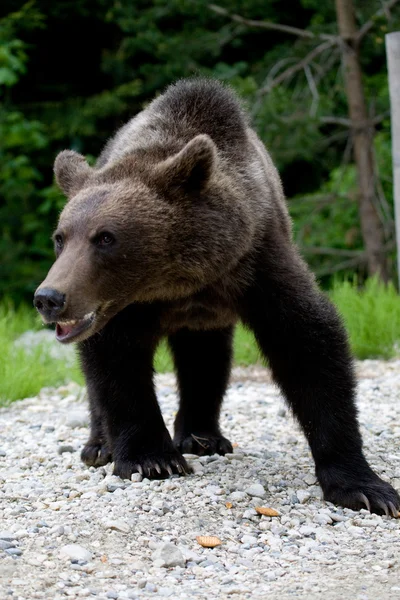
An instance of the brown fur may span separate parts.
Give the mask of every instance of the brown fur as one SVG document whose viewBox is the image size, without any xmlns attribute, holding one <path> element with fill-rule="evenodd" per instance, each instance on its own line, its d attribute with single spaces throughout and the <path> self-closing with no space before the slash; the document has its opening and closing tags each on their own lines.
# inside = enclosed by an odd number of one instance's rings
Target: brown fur
<svg viewBox="0 0 400 600">
<path fill-rule="evenodd" d="M 290 222 L 279 177 L 264 146 L 250 127 L 235 95 L 215 81 L 198 79 L 179 82 L 123 127 L 106 146 L 94 168 L 90 168 L 82 156 L 69 150 L 59 154 L 54 165 L 57 182 L 70 200 L 61 214 L 55 236 L 57 259 L 35 296 L 35 304 L 46 322 L 57 322 L 57 337 L 63 341 L 77 341 L 88 388 L 92 419 L 90 437 L 81 454 L 86 464 L 98 466 L 114 459 L 114 473 L 129 478 L 134 471 L 145 471 L 149 477 L 163 477 L 189 469 L 181 452 L 220 454 L 232 451 L 232 444 L 222 436 L 217 420 L 230 372 L 233 324 L 239 319 L 255 333 L 256 339 L 308 440 L 325 498 L 351 508 L 366 506 L 375 511 L 396 513 L 400 506 L 400 496 L 371 470 L 363 454 L 354 401 L 355 383 L 346 335 L 334 308 L 321 293 L 293 243 Z M 172 351 L 179 383 L 180 406 L 175 422 L 174 446 L 162 418 L 152 382 L 154 352 L 161 338 L 167 336 Z"/>
<path fill-rule="evenodd" d="M 162 320 L 165 334 L 185 325 L 197 327 L 218 327 L 236 322 L 234 298 L 251 278 L 251 259 L 271 222 L 282 232 L 291 247 L 290 224 L 278 174 L 263 146 L 236 105 L 232 119 L 241 119 L 230 136 L 226 135 L 230 123 L 224 125 L 225 136 L 211 122 L 205 130 L 184 113 L 184 106 L 166 122 L 159 117 L 162 102 L 158 99 L 120 131 L 109 144 L 99 162 L 100 168 L 90 168 L 82 156 L 72 151 L 60 152 L 55 162 L 56 180 L 70 200 L 61 215 L 56 234 L 63 234 L 65 248 L 40 288 L 56 288 L 68 298 L 62 319 L 80 318 L 94 310 L 98 316 L 90 334 L 100 330 L 111 317 L 133 302 L 172 301 L 165 309 Z M 94 255 L 91 239 L 102 230 L 115 232 L 120 249 L 106 265 Z M 217 112 L 214 116 L 218 124 L 223 119 Z"/>
</svg>

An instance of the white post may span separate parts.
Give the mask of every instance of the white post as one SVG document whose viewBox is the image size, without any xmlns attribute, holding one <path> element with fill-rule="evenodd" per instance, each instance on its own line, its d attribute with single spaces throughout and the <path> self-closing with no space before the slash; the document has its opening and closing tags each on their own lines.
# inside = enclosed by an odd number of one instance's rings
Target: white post
<svg viewBox="0 0 400 600">
<path fill-rule="evenodd" d="M 388 68 L 391 111 L 392 151 L 394 191 L 395 221 L 397 252 L 397 259 L 399 290 L 400 290 L 400 32 L 394 32 L 386 35 L 386 48 Z"/>
</svg>

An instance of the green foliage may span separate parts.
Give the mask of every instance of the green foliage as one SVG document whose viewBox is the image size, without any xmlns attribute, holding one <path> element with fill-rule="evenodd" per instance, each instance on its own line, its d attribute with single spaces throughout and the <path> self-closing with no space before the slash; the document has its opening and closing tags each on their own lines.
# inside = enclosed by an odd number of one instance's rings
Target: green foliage
<svg viewBox="0 0 400 600">
<path fill-rule="evenodd" d="M 303 59 L 322 41 L 246 26 L 210 10 L 208 1 L 165 0 L 75 0 L 31 0 L 22 5 L 18 0 L 2 0 L 0 25 L 0 294 L 12 296 L 15 301 L 28 300 L 52 263 L 50 236 L 64 200 L 53 184 L 52 166 L 56 153 L 68 147 L 93 157 L 99 153 L 106 139 L 123 123 L 140 110 L 171 81 L 198 73 L 217 77 L 233 86 L 248 105 L 254 124 L 280 169 L 294 219 L 296 236 L 314 270 L 328 286 L 331 274 L 339 268 L 345 273 L 362 272 L 352 253 L 362 251 L 354 174 L 348 143 L 349 131 L 341 125 L 324 122 L 323 117 L 348 117 L 338 47 L 326 48 L 303 69 L 298 69 L 277 86 L 276 79 Z M 334 3 L 315 0 L 223 0 L 221 6 L 248 19 L 267 20 L 326 34 L 337 34 Z M 364 79 L 371 115 L 388 113 L 389 102 L 385 64 L 384 34 L 400 27 L 400 7 L 394 6 L 389 22 L 385 14 L 374 18 L 374 26 L 362 42 L 361 51 Z M 390 224 L 393 214 L 389 119 L 380 121 L 375 146 L 378 158 L 382 216 L 388 224 L 388 238 L 394 234 Z M 358 25 L 364 23 L 381 7 L 377 0 L 354 0 Z M 316 246 L 350 252 L 347 256 L 316 254 Z M 320 203 L 322 196 L 331 200 Z"/>
<path fill-rule="evenodd" d="M 38 330 L 40 326 L 33 310 L 23 306 L 15 310 L 11 303 L 1 303 L 0 308 L 0 345 L 2 349 L 2 359 L 0 363 L 0 407 L 14 400 L 36 395 L 43 386 L 59 386 L 72 380 L 82 384 L 83 379 L 76 363 L 71 364 L 62 360 L 57 360 L 52 357 L 49 344 L 43 342 L 29 348 L 15 344 L 18 337 L 27 330 Z"/>
<path fill-rule="evenodd" d="M 360 359 L 371 358 L 389 358 L 399 353 L 400 333 L 400 306 L 399 297 L 393 285 L 385 286 L 377 280 L 373 278 L 368 280 L 363 288 L 358 287 L 357 280 L 340 282 L 335 283 L 331 293 L 331 298 L 338 307 L 350 336 L 351 343 L 354 354 Z"/>
</svg>

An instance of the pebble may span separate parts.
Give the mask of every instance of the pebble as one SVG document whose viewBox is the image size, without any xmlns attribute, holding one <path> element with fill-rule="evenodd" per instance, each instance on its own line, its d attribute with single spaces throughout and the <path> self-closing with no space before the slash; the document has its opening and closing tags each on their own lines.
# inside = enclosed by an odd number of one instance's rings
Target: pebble
<svg viewBox="0 0 400 600">
<path fill-rule="evenodd" d="M 13 547 L 14 545 L 14 543 L 10 541 L 5 541 L 7 540 L 0 539 L 0 549 L 1 549 L 5 550 Z"/>
<path fill-rule="evenodd" d="M 60 445 L 57 450 L 58 454 L 71 453 L 72 453 L 75 451 L 73 447 L 74 446 L 68 445 Z"/>
<path fill-rule="evenodd" d="M 114 520 L 110 521 L 106 521 L 104 524 L 104 528 L 119 531 L 125 533 L 129 533 L 131 529 L 130 525 L 124 521 L 120 520 Z"/>
<path fill-rule="evenodd" d="M 248 544 L 253 545 L 257 543 L 258 543 L 258 539 L 256 537 L 249 535 L 245 535 L 241 538 L 241 542 L 244 544 Z"/>
<path fill-rule="evenodd" d="M 306 490 L 297 490 L 296 495 L 300 503 L 303 504 L 309 500 L 310 498 L 310 493 Z"/>
<path fill-rule="evenodd" d="M 2 531 L 0 531 L 0 540 L 10 541 L 15 539 L 16 538 L 15 534 L 10 531 L 4 530 Z"/>
<path fill-rule="evenodd" d="M 22 555 L 22 550 L 18 548 L 11 548 L 13 547 L 6 549 L 5 548 L 5 552 L 10 555 L 13 556 L 18 556 Z"/>
<path fill-rule="evenodd" d="M 164 481 L 150 481 L 136 473 L 129 482 L 112 475 L 113 465 L 88 469 L 80 460 L 80 452 L 88 436 L 85 391 L 74 384 L 41 391 L 39 395 L 0 409 L 1 450 L 0 489 L 0 570 L 6 585 L 0 596 L 28 599 L 109 598 L 144 600 L 160 598 L 187 600 L 197 597 L 234 598 L 320 598 L 336 600 L 338 580 L 343 600 L 361 600 L 361 596 L 381 598 L 398 593 L 397 569 L 398 521 L 338 507 L 323 501 L 315 477 L 310 451 L 292 416 L 278 416 L 283 401 L 264 368 L 241 369 L 240 381 L 233 376 L 221 414 L 221 430 L 235 445 L 233 452 L 224 457 L 187 457 L 196 472 L 185 479 L 176 476 Z M 358 404 L 366 454 L 372 465 L 387 480 L 400 481 L 397 447 L 400 436 L 400 360 L 356 363 L 361 375 L 358 386 Z M 156 376 L 158 396 L 167 426 L 171 432 L 177 406 L 175 379 L 172 375 Z M 214 548 L 204 548 L 196 542 L 196 536 L 218 536 L 223 544 Z M 255 506 L 274 508 L 280 515 L 272 518 L 256 514 Z M 80 415 L 75 427 L 69 424 L 74 413 Z"/>
<path fill-rule="evenodd" d="M 262 498 L 266 496 L 266 492 L 264 488 L 261 484 L 255 483 L 250 486 L 245 490 L 247 494 L 251 496 L 256 497 Z"/>
<path fill-rule="evenodd" d="M 230 498 L 231 500 L 236 502 L 240 502 L 244 501 L 248 499 L 248 497 L 246 493 L 241 491 L 235 491 L 231 493 Z"/>
<path fill-rule="evenodd" d="M 60 550 L 60 557 L 67 558 L 71 560 L 84 561 L 89 562 L 92 558 L 92 553 L 85 548 L 77 544 L 67 544 L 69 545 L 62 546 Z"/>
<path fill-rule="evenodd" d="M 67 416 L 66 421 L 66 425 L 71 428 L 76 429 L 74 428 L 87 427 L 89 423 L 88 413 L 85 409 L 80 411 L 73 411 Z"/>
<path fill-rule="evenodd" d="M 158 546 L 152 556 L 152 559 L 157 566 L 164 567 L 169 568 L 167 567 L 185 566 L 185 559 L 181 551 L 174 545 L 170 543 L 165 543 Z"/>
</svg>

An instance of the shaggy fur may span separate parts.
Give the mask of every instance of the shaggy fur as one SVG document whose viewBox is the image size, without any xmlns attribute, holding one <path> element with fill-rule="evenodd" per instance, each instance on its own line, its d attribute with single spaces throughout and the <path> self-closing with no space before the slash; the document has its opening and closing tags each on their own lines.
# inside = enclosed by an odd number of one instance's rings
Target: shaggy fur
<svg viewBox="0 0 400 600">
<path fill-rule="evenodd" d="M 372 471 L 363 456 L 354 400 L 354 378 L 346 334 L 333 306 L 319 291 L 312 276 L 293 243 L 289 218 L 279 177 L 266 150 L 252 129 L 234 93 L 212 80 L 196 79 L 177 82 L 109 140 L 94 169 L 77 152 L 63 151 L 54 162 L 58 184 L 69 198 L 55 233 L 57 259 L 34 299 L 46 322 L 57 322 L 57 334 L 62 341 L 77 341 L 88 386 L 92 418 L 91 436 L 81 455 L 86 464 L 100 466 L 113 459 L 115 473 L 126 478 L 138 471 L 155 478 L 189 470 L 181 452 L 208 454 L 232 452 L 231 443 L 221 435 L 218 418 L 230 371 L 233 327 L 239 319 L 253 331 L 276 380 L 305 432 L 316 464 L 316 473 L 327 500 L 353 508 L 367 507 L 374 511 L 396 513 L 400 506 L 399 494 Z M 153 356 L 161 337 L 168 337 L 178 376 L 180 399 L 173 444 L 164 424 L 153 387 Z"/>
</svg>

